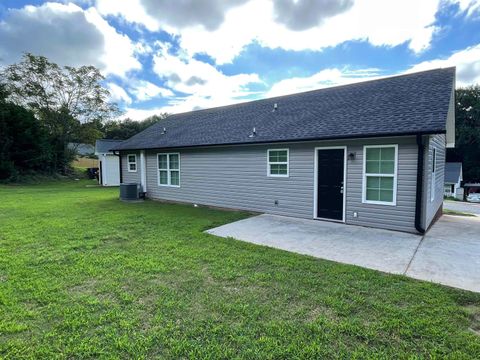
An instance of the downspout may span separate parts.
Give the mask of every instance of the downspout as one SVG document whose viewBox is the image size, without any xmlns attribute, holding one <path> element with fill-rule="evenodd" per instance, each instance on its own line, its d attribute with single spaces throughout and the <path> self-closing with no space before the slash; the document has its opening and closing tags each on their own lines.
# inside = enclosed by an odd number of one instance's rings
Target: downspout
<svg viewBox="0 0 480 360">
<path fill-rule="evenodd" d="M 141 150 L 140 153 L 140 162 L 141 176 L 141 180 L 142 192 L 146 193 L 147 192 L 146 183 L 146 167 L 145 150 Z"/>
<path fill-rule="evenodd" d="M 425 231 L 421 224 L 422 206 L 423 184 L 424 158 L 424 146 L 423 142 L 422 135 L 418 134 L 416 136 L 416 142 L 418 147 L 417 170 L 417 180 L 416 195 L 415 218 L 415 227 L 418 232 L 424 235 Z"/>
<path fill-rule="evenodd" d="M 119 157 L 119 176 L 120 184 L 124 183 L 123 182 L 122 162 L 122 157 L 120 153 L 121 152 L 113 151 L 113 154 Z"/>
</svg>

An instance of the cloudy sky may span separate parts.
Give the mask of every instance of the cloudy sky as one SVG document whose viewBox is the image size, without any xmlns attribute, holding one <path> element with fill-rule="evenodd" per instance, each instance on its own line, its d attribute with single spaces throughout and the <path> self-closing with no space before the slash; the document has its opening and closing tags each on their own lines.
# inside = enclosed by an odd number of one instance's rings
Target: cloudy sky
<svg viewBox="0 0 480 360">
<path fill-rule="evenodd" d="M 396 74 L 453 65 L 457 66 L 457 87 L 480 83 L 480 0 L 100 0 L 46 1 L 0 0 L 0 66 L 18 61 L 23 51 L 43 55 L 62 65 L 93 64 L 101 69 L 112 97 L 126 111 L 124 116 L 140 119 L 159 112 L 173 113 L 342 84 Z"/>
</svg>

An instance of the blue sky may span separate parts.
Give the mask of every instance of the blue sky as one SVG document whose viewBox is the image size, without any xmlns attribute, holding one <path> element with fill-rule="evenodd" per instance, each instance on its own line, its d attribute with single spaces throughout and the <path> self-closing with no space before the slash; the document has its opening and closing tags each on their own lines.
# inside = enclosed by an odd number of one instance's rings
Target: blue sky
<svg viewBox="0 0 480 360">
<path fill-rule="evenodd" d="M 23 51 L 43 55 L 60 64 L 77 66 L 91 64 L 98 66 L 106 77 L 105 84 L 110 90 L 112 100 L 117 102 L 124 111 L 124 116 L 139 120 L 156 113 L 165 112 L 174 113 L 343 84 L 438 67 L 457 66 L 457 87 L 480 83 L 480 0 L 210 0 L 163 1 L 159 0 L 112 0 L 42 1 L 2 0 L 0 4 L 0 66 L 18 61 Z"/>
</svg>

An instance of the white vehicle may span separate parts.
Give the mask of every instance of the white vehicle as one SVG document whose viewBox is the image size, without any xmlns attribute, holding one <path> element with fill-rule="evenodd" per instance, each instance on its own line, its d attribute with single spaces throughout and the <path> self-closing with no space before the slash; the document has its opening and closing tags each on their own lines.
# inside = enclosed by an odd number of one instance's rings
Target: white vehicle
<svg viewBox="0 0 480 360">
<path fill-rule="evenodd" d="M 467 196 L 467 201 L 470 202 L 480 203 L 480 193 L 472 193 Z"/>
</svg>

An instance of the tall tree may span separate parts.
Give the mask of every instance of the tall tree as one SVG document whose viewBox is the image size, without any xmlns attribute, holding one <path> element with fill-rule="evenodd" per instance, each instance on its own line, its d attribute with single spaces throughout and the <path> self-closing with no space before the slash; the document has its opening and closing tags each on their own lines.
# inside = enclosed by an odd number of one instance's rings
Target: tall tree
<svg viewBox="0 0 480 360">
<path fill-rule="evenodd" d="M 472 182 L 480 182 L 480 85 L 457 89 L 456 94 L 456 148 L 447 160 L 459 160 L 463 162 L 463 175 L 465 181 Z"/>
<path fill-rule="evenodd" d="M 56 148 L 55 158 L 57 166 L 57 170 L 64 171 L 73 155 L 68 149 L 68 143 L 74 141 L 84 142 L 83 134 L 88 134 L 86 141 L 91 137 L 91 133 L 83 131 L 85 128 L 84 124 L 106 121 L 118 115 L 117 105 L 108 101 L 109 93 L 101 84 L 104 79 L 99 70 L 92 66 L 73 67 L 67 66 L 61 67 L 44 57 L 26 53 L 23 57 L 21 62 L 8 66 L 3 71 L 3 77 L 10 95 L 9 99 L 16 104 L 31 110 L 42 123 L 51 135 Z"/>
</svg>

